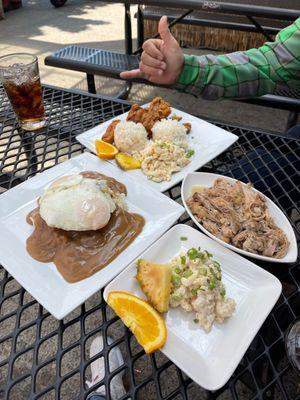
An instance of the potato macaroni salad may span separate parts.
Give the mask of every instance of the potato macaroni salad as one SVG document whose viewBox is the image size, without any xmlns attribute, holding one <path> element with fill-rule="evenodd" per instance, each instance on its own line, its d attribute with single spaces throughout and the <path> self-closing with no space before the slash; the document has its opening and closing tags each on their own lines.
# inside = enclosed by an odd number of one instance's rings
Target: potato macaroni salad
<svg viewBox="0 0 300 400">
<path fill-rule="evenodd" d="M 135 152 L 134 155 L 141 163 L 142 172 L 150 179 L 155 182 L 170 181 L 173 173 L 179 171 L 191 162 L 189 158 L 194 154 L 180 147 L 169 142 L 158 141 L 156 142 L 151 142 L 145 149 L 140 152 Z"/>
<path fill-rule="evenodd" d="M 195 317 L 194 322 L 202 327 L 207 334 L 210 331 L 214 322 L 222 323 L 233 314 L 236 304 L 234 300 L 226 296 L 225 286 L 222 282 L 222 274 L 220 264 L 216 261 L 212 259 L 213 255 L 205 250 L 200 252 L 200 248 L 191 248 L 186 253 L 182 252 L 177 256 L 171 260 L 172 274 L 172 285 L 170 301 L 170 307 L 176 307 L 180 306 L 187 312 L 195 311 Z"/>
</svg>

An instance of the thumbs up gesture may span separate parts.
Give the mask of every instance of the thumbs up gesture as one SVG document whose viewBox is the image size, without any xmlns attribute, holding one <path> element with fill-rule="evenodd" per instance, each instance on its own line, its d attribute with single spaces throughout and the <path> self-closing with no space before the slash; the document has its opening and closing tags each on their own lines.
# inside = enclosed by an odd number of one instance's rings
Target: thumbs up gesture
<svg viewBox="0 0 300 400">
<path fill-rule="evenodd" d="M 175 83 L 177 80 L 183 67 L 184 59 L 182 51 L 178 43 L 169 30 L 166 16 L 163 16 L 159 22 L 158 29 L 161 39 L 150 39 L 144 42 L 143 47 L 143 51 L 138 69 L 123 72 L 120 74 L 120 78 L 129 80 L 135 78 L 141 78 L 146 79 L 154 83 L 168 85 Z"/>
</svg>

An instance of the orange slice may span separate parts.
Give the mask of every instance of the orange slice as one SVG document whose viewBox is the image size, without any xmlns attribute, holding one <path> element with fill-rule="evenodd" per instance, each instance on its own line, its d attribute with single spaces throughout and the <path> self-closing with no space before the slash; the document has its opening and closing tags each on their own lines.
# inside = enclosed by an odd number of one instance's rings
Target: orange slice
<svg viewBox="0 0 300 400">
<path fill-rule="evenodd" d="M 107 298 L 107 302 L 109 305 L 122 320 L 125 325 L 132 331 L 140 345 L 143 347 L 146 353 L 151 353 L 160 348 L 165 344 L 167 336 L 167 331 L 164 319 L 159 314 L 154 308 L 145 301 L 125 291 L 111 291 Z"/>
<path fill-rule="evenodd" d="M 97 139 L 95 143 L 96 151 L 98 155 L 101 159 L 113 159 L 116 155 L 118 153 L 118 149 L 114 146 L 102 140 Z"/>
</svg>

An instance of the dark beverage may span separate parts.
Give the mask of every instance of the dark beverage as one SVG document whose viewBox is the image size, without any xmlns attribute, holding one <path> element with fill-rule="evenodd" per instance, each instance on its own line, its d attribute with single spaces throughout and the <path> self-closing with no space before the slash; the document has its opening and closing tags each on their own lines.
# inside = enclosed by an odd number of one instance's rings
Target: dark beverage
<svg viewBox="0 0 300 400">
<path fill-rule="evenodd" d="M 41 84 L 39 76 L 38 62 L 36 57 L 25 53 L 19 53 L 0 57 L 0 76 L 8 97 L 15 112 L 20 122 L 22 128 L 26 130 L 34 130 L 42 127 L 45 123 Z"/>
<path fill-rule="evenodd" d="M 5 83 L 4 86 L 11 103 L 17 116 L 21 121 L 28 122 L 40 121 L 44 119 L 44 107 L 42 97 L 42 91 L 41 86 L 40 79 L 33 82 L 23 83 L 19 85 L 12 83 Z"/>
</svg>

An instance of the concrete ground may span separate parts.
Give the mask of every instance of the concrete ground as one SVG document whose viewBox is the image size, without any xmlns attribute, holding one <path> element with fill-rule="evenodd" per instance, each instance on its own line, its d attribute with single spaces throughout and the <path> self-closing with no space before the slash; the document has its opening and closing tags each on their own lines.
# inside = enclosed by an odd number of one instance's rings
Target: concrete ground
<svg viewBox="0 0 300 400">
<path fill-rule="evenodd" d="M 92 47 L 123 51 L 124 46 L 123 17 L 123 9 L 122 5 L 104 3 L 97 0 L 69 0 L 64 8 L 54 9 L 48 0 L 23 0 L 23 8 L 6 14 L 6 19 L 0 21 L 0 55 L 15 52 L 31 52 L 39 57 L 41 77 L 44 83 L 70 88 L 87 89 L 84 74 L 44 66 L 44 57 L 67 44 L 79 44 Z M 221 120 L 233 124 L 238 124 L 280 132 L 284 131 L 287 118 L 287 112 L 258 107 L 229 101 L 211 102 L 201 100 L 169 90 L 143 85 L 134 85 L 129 100 L 144 103 L 158 94 L 169 99 L 175 107 L 208 118 Z M 76 375 L 63 389 L 59 399 L 78 399 L 80 380 Z M 101 78 L 97 78 L 98 92 L 113 95 L 120 89 L 121 82 Z M 44 342 L 39 351 L 40 361 L 57 354 L 57 339 L 55 335 L 51 340 Z M 18 362 L 14 370 L 18 376 L 31 370 L 33 359 L 29 351 Z M 63 363 L 62 375 L 78 365 L 80 350 L 76 347 Z M 36 333 L 34 329 L 27 329 L 18 337 L 17 348 L 25 348 L 35 340 Z M 38 386 L 45 387 L 57 374 L 55 365 L 50 364 L 40 375 Z M 74 324 L 71 329 L 65 331 L 64 340 L 68 344 L 81 338 L 81 330 L 79 324 Z M 29 398 L 30 382 L 26 381 L 9 397 L 14 400 Z M 189 397 L 193 400 L 202 400 L 208 397 L 198 385 L 192 385 L 189 390 Z M 85 330 L 89 331 L 97 327 L 101 318 L 100 312 L 95 312 L 85 322 Z M 1 313 L 8 314 L 17 308 L 19 300 L 16 295 L 5 303 L 6 308 L 1 309 Z M 36 303 L 27 309 L 23 324 L 37 318 L 38 307 Z M 56 329 L 58 322 L 52 317 L 48 317 L 42 327 L 45 331 L 42 336 Z M 8 334 L 13 329 L 14 323 L 10 318 L 1 325 L 0 338 Z M 137 369 L 138 373 L 146 373 L 151 367 L 150 358 L 145 356 Z M 156 400 L 155 388 L 150 385 L 143 393 L 142 400 Z M 7 341 L 1 344 L 0 357 L 7 358 L 12 343 Z M 175 369 L 164 382 L 169 387 L 176 386 L 177 375 Z M 109 334 L 116 339 L 122 333 L 123 327 L 119 322 Z M 242 399 L 251 397 L 243 385 L 237 389 Z M 96 306 L 99 299 L 97 294 L 88 300 L 87 308 Z M 7 379 L 4 367 L 0 372 L 0 400 L 1 398 L 1 387 Z M 6 286 L 5 291 L 14 292 L 20 286 L 13 280 L 10 287 Z M 77 309 L 65 319 L 65 322 L 75 317 L 81 309 Z M 230 396 L 226 390 L 218 399 L 228 400 Z M 48 393 L 43 399 L 54 399 L 54 394 Z M 27 293 L 25 303 L 33 300 Z M 136 37 L 135 23 L 133 24 L 133 32 Z M 165 358 L 159 353 L 157 358 Z M 4 271 L 0 271 L 0 280 Z"/>
</svg>

